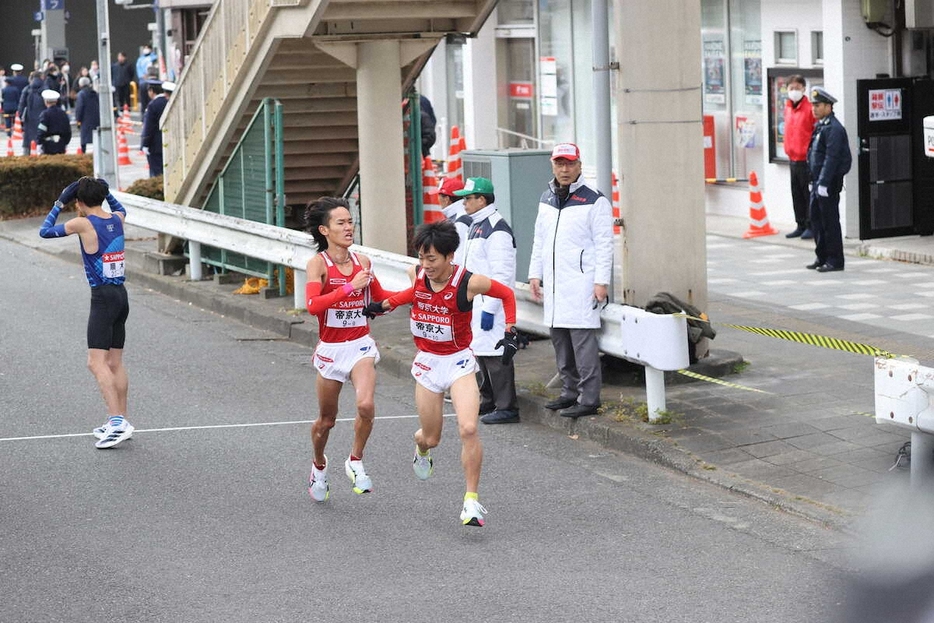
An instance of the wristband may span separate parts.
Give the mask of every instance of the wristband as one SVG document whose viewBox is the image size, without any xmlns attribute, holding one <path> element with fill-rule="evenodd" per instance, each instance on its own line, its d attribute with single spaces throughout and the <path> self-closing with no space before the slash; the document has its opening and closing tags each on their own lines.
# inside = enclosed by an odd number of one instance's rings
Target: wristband
<svg viewBox="0 0 934 623">
<path fill-rule="evenodd" d="M 342 290 L 344 294 L 349 296 L 349 295 L 355 291 L 355 290 L 354 286 L 350 283 L 346 283 L 342 286 Z"/>
</svg>

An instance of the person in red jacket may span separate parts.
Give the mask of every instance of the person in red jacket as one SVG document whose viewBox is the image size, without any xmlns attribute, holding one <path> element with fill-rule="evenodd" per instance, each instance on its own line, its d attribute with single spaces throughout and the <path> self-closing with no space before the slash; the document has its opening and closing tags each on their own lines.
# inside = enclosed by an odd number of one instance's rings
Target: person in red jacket
<svg viewBox="0 0 934 623">
<path fill-rule="evenodd" d="M 807 154 L 816 120 L 812 110 L 811 102 L 805 95 L 806 83 L 802 75 L 793 75 L 788 78 L 787 88 L 787 98 L 784 110 L 784 150 L 790 161 L 790 177 L 793 206 L 797 226 L 795 230 L 786 234 L 786 238 L 800 237 L 805 240 L 813 238 L 808 217 L 809 205 L 809 170 L 807 160 Z"/>
</svg>

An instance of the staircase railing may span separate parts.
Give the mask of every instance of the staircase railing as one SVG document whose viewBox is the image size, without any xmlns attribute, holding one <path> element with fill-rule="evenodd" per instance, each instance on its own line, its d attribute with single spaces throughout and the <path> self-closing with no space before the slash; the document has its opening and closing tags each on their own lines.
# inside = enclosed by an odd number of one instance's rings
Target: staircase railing
<svg viewBox="0 0 934 623">
<path fill-rule="evenodd" d="M 211 12 L 181 75 L 176 93 L 172 96 L 164 118 L 163 134 L 167 142 L 164 181 L 167 196 L 174 196 L 195 160 L 203 143 L 209 140 L 209 133 L 223 106 L 228 92 L 245 63 L 255 39 L 263 30 L 274 7 L 300 4 L 307 0 L 283 2 L 279 0 L 216 0 Z"/>
</svg>

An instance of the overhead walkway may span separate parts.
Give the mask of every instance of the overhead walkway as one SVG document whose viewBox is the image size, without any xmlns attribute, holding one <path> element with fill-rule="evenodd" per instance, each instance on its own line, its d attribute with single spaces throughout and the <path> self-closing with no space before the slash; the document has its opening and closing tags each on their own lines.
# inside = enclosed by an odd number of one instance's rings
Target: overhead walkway
<svg viewBox="0 0 934 623">
<path fill-rule="evenodd" d="M 217 0 L 187 64 L 162 121 L 166 144 L 165 167 L 165 200 L 201 208 L 217 174 L 225 165 L 253 115 L 265 97 L 282 102 L 285 158 L 284 185 L 287 204 L 300 205 L 319 196 L 342 193 L 360 171 L 363 220 L 369 210 L 386 215 L 385 205 L 404 206 L 401 99 L 403 91 L 414 82 L 437 43 L 449 32 L 476 34 L 494 7 L 497 0 Z M 397 252 L 399 231 L 404 239 L 404 217 L 400 223 L 368 228 L 371 238 L 364 243 Z"/>
</svg>

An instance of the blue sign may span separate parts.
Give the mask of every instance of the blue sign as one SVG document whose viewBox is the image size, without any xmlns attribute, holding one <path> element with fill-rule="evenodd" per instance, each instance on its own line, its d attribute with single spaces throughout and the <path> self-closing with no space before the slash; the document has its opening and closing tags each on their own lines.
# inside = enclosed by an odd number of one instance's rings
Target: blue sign
<svg viewBox="0 0 934 623">
<path fill-rule="evenodd" d="M 65 0 L 42 0 L 42 9 L 46 11 L 53 10 L 63 10 L 64 8 Z"/>
<path fill-rule="evenodd" d="M 34 13 L 34 20 L 37 22 L 42 22 L 43 20 L 43 14 L 42 10 Z"/>
</svg>

